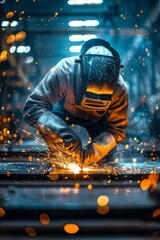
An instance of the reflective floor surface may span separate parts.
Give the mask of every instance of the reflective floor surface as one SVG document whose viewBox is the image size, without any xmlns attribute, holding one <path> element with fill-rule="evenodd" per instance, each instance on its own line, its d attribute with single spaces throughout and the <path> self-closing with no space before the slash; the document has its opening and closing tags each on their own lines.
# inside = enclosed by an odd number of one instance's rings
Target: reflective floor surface
<svg viewBox="0 0 160 240">
<path fill-rule="evenodd" d="M 0 232 L 2 240 L 15 239 L 67 239 L 86 240 L 118 239 L 123 240 L 135 239 L 137 240 L 160 239 L 160 183 L 159 178 L 160 174 L 159 145 L 156 146 L 156 151 L 151 147 L 146 148 L 144 152 L 140 149 L 126 151 L 124 147 L 119 148 L 119 153 L 124 153 L 114 157 L 112 162 L 103 161 L 99 166 L 90 167 L 84 171 L 75 172 L 70 169 L 55 169 L 47 160 L 46 150 L 35 151 L 28 145 L 27 151 L 22 151 L 23 148 L 15 148 L 7 152 L 1 151 L 0 168 Z M 70 226 L 72 230 L 77 229 L 74 233 L 67 232 L 66 227 Z"/>
</svg>

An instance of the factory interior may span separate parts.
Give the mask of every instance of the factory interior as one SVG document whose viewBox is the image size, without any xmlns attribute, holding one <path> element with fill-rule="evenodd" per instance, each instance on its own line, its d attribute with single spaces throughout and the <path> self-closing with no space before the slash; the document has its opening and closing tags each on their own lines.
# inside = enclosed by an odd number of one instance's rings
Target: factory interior
<svg viewBox="0 0 160 240">
<path fill-rule="evenodd" d="M 50 239 L 102 240 L 106 239 L 139 240 L 160 239 L 160 97 L 160 0 L 39 0 L 0 0 L 0 137 L 0 239 L 4 240 L 35 239 L 45 240 Z M 61 59 L 73 56 L 79 56 L 81 47 L 84 42 L 93 38 L 100 38 L 109 42 L 119 53 L 123 67 L 120 72 L 127 86 L 129 94 L 128 121 L 128 126 L 126 130 L 126 138 L 117 147 L 117 152 L 111 162 L 103 161 L 89 168 L 85 171 L 65 167 L 57 170 L 49 160 L 49 150 L 43 138 L 36 129 L 26 123 L 23 118 L 23 107 L 27 98 L 44 77 Z M 84 128 L 80 127 L 77 131 L 84 145 L 88 140 L 88 135 Z"/>
</svg>

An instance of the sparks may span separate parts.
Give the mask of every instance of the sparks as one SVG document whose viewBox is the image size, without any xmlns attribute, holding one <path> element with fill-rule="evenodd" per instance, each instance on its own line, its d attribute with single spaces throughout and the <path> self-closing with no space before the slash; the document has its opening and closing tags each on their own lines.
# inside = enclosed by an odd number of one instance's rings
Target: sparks
<svg viewBox="0 0 160 240">
<path fill-rule="evenodd" d="M 89 172 L 87 171 L 91 170 L 87 167 L 80 169 L 85 172 Z"/>
<path fill-rule="evenodd" d="M 69 164 L 68 168 L 75 173 L 79 173 L 81 170 L 81 168 L 77 165 L 73 163 L 72 163 L 70 164 Z"/>
</svg>

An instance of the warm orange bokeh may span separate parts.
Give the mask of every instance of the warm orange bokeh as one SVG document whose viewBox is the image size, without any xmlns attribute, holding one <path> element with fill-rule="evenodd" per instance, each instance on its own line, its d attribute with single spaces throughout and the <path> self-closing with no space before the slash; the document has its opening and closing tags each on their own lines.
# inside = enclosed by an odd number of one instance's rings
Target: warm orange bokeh
<svg viewBox="0 0 160 240">
<path fill-rule="evenodd" d="M 92 188 L 93 188 L 91 184 L 90 183 L 87 187 L 88 190 L 92 190 Z"/>
<path fill-rule="evenodd" d="M 5 214 L 5 210 L 1 207 L 0 208 L 0 217 L 4 217 Z"/>
<path fill-rule="evenodd" d="M 28 160 L 31 161 L 32 161 L 33 157 L 30 155 L 29 157 L 28 155 Z"/>
<path fill-rule="evenodd" d="M 35 237 L 36 235 L 36 230 L 32 227 L 26 227 L 25 230 L 27 234 L 31 237 Z"/>
<path fill-rule="evenodd" d="M 109 211 L 109 206 L 108 205 L 106 206 L 98 206 L 97 208 L 97 212 L 102 215 L 107 214 Z"/>
<path fill-rule="evenodd" d="M 156 209 L 153 213 L 153 218 L 157 218 L 160 217 L 160 209 Z"/>
<path fill-rule="evenodd" d="M 17 33 L 15 38 L 17 42 L 23 41 L 26 37 L 26 33 L 23 31 L 21 31 Z"/>
<path fill-rule="evenodd" d="M 8 170 L 6 173 L 9 178 L 11 174 Z"/>
<path fill-rule="evenodd" d="M 67 232 L 69 234 L 74 234 L 78 232 L 79 231 L 79 227 L 75 224 L 66 224 L 64 227 L 65 232 Z"/>
<path fill-rule="evenodd" d="M 74 186 L 77 190 L 80 186 L 80 184 L 79 183 L 75 183 Z"/>
<path fill-rule="evenodd" d="M 2 58 L 5 58 L 7 56 L 8 52 L 5 50 L 3 51 L 2 51 L 0 55 L 1 55 Z"/>
<path fill-rule="evenodd" d="M 151 184 L 153 184 L 157 183 L 157 182 L 159 179 L 159 174 L 157 173 L 151 173 L 148 178 L 150 180 Z"/>
<path fill-rule="evenodd" d="M 14 12 L 9 12 L 6 14 L 6 18 L 9 19 L 13 17 L 14 16 Z"/>
<path fill-rule="evenodd" d="M 15 35 L 12 34 L 8 36 L 6 40 L 7 45 L 8 44 L 10 44 L 14 43 L 16 38 Z"/>
<path fill-rule="evenodd" d="M 142 190 L 146 190 L 149 189 L 149 188 L 151 184 L 150 180 L 148 179 L 143 179 L 140 184 L 140 186 Z"/>
<path fill-rule="evenodd" d="M 7 54 L 9 53 L 5 50 L 1 52 L 0 57 L 0 62 L 7 60 Z M 3 72 L 2 75 L 3 77 Z"/>
<path fill-rule="evenodd" d="M 54 181 L 58 180 L 59 176 L 58 174 L 54 173 L 52 173 L 52 170 L 48 175 L 48 176 L 50 180 Z"/>
<path fill-rule="evenodd" d="M 102 195 L 97 198 L 97 202 L 99 206 L 103 206 L 102 207 L 107 205 L 109 201 L 109 198 L 107 196 L 103 195 Z"/>
<path fill-rule="evenodd" d="M 50 219 L 48 215 L 46 214 L 41 214 L 40 216 L 40 220 L 41 224 L 46 225 L 48 225 L 50 223 Z"/>
</svg>

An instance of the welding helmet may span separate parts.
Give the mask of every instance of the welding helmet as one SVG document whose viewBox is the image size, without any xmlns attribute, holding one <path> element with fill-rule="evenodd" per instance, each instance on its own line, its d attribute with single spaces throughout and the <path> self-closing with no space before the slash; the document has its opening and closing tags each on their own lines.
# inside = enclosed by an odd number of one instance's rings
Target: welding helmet
<svg viewBox="0 0 160 240">
<path fill-rule="evenodd" d="M 75 101 L 76 106 L 82 109 L 95 110 L 104 110 L 108 108 L 111 103 L 111 100 L 113 92 L 118 80 L 121 63 L 120 57 L 117 51 L 111 47 L 109 43 L 104 40 L 100 39 L 91 39 L 84 43 L 81 49 L 80 57 L 76 60 L 75 69 L 74 85 Z"/>
</svg>

